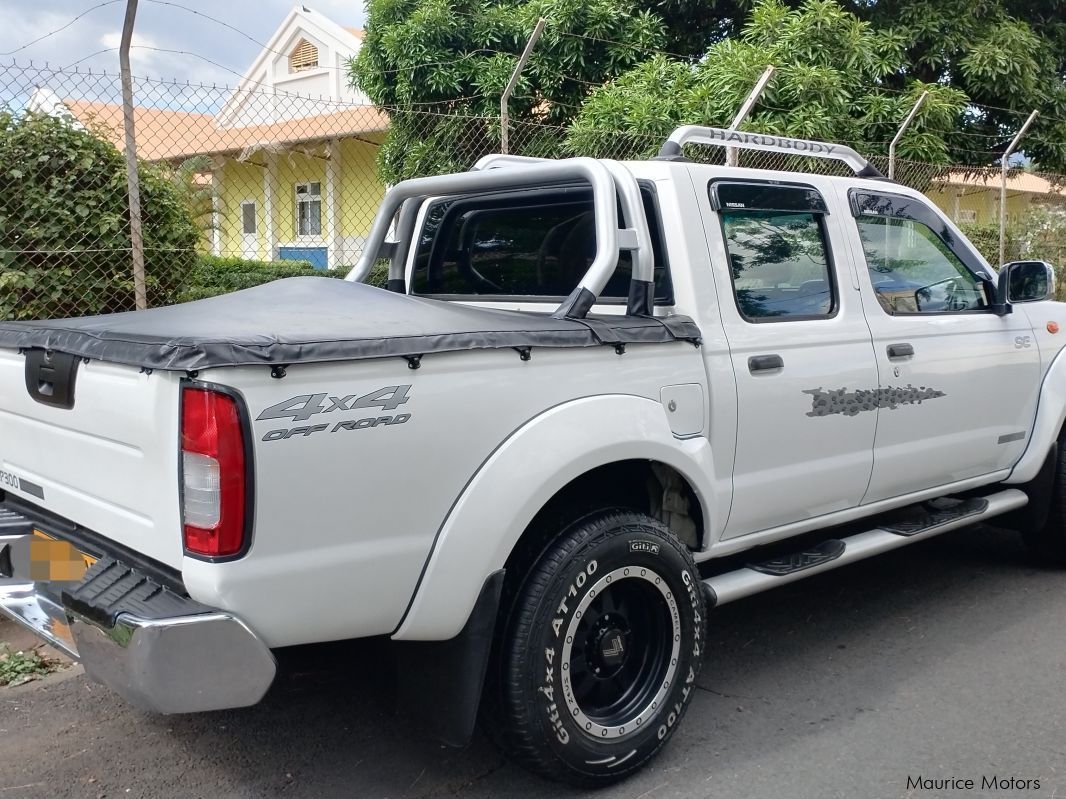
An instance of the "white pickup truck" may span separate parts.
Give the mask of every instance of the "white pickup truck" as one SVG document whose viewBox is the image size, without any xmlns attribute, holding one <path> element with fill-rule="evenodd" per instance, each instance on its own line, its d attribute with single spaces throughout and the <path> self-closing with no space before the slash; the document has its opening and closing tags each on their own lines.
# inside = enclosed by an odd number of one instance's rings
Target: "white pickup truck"
<svg viewBox="0 0 1066 799">
<path fill-rule="evenodd" d="M 885 179 L 852 149 L 832 144 L 690 126 L 676 130 L 656 159 L 624 163 L 578 158 L 550 162 L 489 155 L 468 173 L 404 181 L 388 191 L 360 262 L 345 281 L 300 277 L 182 306 L 82 319 L 0 324 L 0 609 L 83 662 L 87 671 L 139 706 L 166 714 L 256 704 L 275 679 L 274 650 L 294 645 L 377 636 L 392 638 L 404 701 L 447 743 L 468 741 L 479 714 L 515 759 L 548 777 L 585 785 L 613 781 L 643 766 L 673 734 L 691 699 L 703 657 L 707 614 L 713 607 L 1001 514 L 1047 562 L 1066 561 L 1066 484 L 1060 458 L 1066 402 L 1066 306 L 1052 301 L 1053 273 L 1043 262 L 1019 262 L 994 272 L 956 227 L 920 193 Z M 699 164 L 682 155 L 685 144 L 736 147 L 839 160 L 856 174 L 842 177 Z M 390 261 L 387 291 L 360 283 L 381 258 Z"/>
</svg>

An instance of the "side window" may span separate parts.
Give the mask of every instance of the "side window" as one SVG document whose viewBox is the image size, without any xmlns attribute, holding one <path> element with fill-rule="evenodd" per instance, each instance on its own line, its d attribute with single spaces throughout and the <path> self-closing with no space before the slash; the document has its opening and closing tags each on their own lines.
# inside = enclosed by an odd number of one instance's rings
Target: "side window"
<svg viewBox="0 0 1066 799">
<path fill-rule="evenodd" d="M 751 322 L 780 321 L 830 317 L 835 309 L 835 294 L 821 214 L 750 209 L 736 210 L 727 208 L 720 211 L 731 270 L 732 283 L 738 308 L 743 316 Z"/>
<path fill-rule="evenodd" d="M 919 220 L 860 213 L 857 223 L 873 288 L 881 306 L 889 314 L 939 313 L 980 310 L 988 307 L 984 286 L 974 274 L 933 230 Z"/>
</svg>

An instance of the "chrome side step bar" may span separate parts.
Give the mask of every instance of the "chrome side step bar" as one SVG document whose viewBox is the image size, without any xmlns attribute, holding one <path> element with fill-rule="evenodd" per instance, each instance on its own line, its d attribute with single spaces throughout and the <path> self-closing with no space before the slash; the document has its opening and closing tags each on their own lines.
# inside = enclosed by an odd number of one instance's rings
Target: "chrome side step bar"
<svg viewBox="0 0 1066 799">
<path fill-rule="evenodd" d="M 879 554 L 1005 513 L 1028 504 L 1028 496 L 1019 489 L 1007 489 L 982 498 L 987 504 L 980 513 L 969 512 L 961 516 L 908 535 L 888 531 L 879 527 L 841 538 L 844 549 L 839 555 L 810 566 L 779 574 L 770 573 L 746 567 L 710 577 L 701 582 L 713 605 L 721 605 Z"/>
</svg>

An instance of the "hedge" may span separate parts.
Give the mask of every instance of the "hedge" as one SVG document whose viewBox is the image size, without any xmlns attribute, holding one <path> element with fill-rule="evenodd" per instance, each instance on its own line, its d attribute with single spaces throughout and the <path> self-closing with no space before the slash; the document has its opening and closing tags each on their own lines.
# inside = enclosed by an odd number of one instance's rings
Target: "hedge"
<svg viewBox="0 0 1066 799">
<path fill-rule="evenodd" d="M 216 256 L 201 254 L 194 269 L 189 273 L 176 297 L 176 301 L 182 302 L 205 298 L 243 289 L 280 279 L 301 276 L 313 276 L 333 278 L 343 278 L 349 270 L 344 267 L 334 270 L 316 270 L 309 261 L 285 260 L 265 261 L 247 260 L 235 257 Z M 387 266 L 377 265 L 372 271 L 368 283 L 383 287 L 387 278 Z"/>
<path fill-rule="evenodd" d="M 66 119 L 41 114 L 0 112 L 0 182 L 6 187 L 0 194 L 0 319 L 52 318 L 131 310 L 134 306 L 125 159 L 111 143 Z M 182 279 L 194 267 L 199 232 L 167 167 L 142 163 L 139 167 L 148 305 L 171 302 Z"/>
</svg>

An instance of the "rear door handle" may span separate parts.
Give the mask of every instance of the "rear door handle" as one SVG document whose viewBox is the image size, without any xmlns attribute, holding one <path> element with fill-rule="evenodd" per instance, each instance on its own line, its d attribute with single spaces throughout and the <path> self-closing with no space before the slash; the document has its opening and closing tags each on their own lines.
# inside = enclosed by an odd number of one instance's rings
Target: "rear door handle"
<svg viewBox="0 0 1066 799">
<path fill-rule="evenodd" d="M 767 355 L 753 356 L 748 358 L 748 364 L 749 372 L 753 373 L 779 370 L 783 368 L 784 364 L 782 357 L 776 354 L 769 354 Z"/>
<path fill-rule="evenodd" d="M 887 353 L 889 358 L 906 358 L 913 357 L 914 353 L 914 349 L 912 345 L 908 343 L 901 343 L 899 344 L 892 344 L 887 346 Z"/>
</svg>

